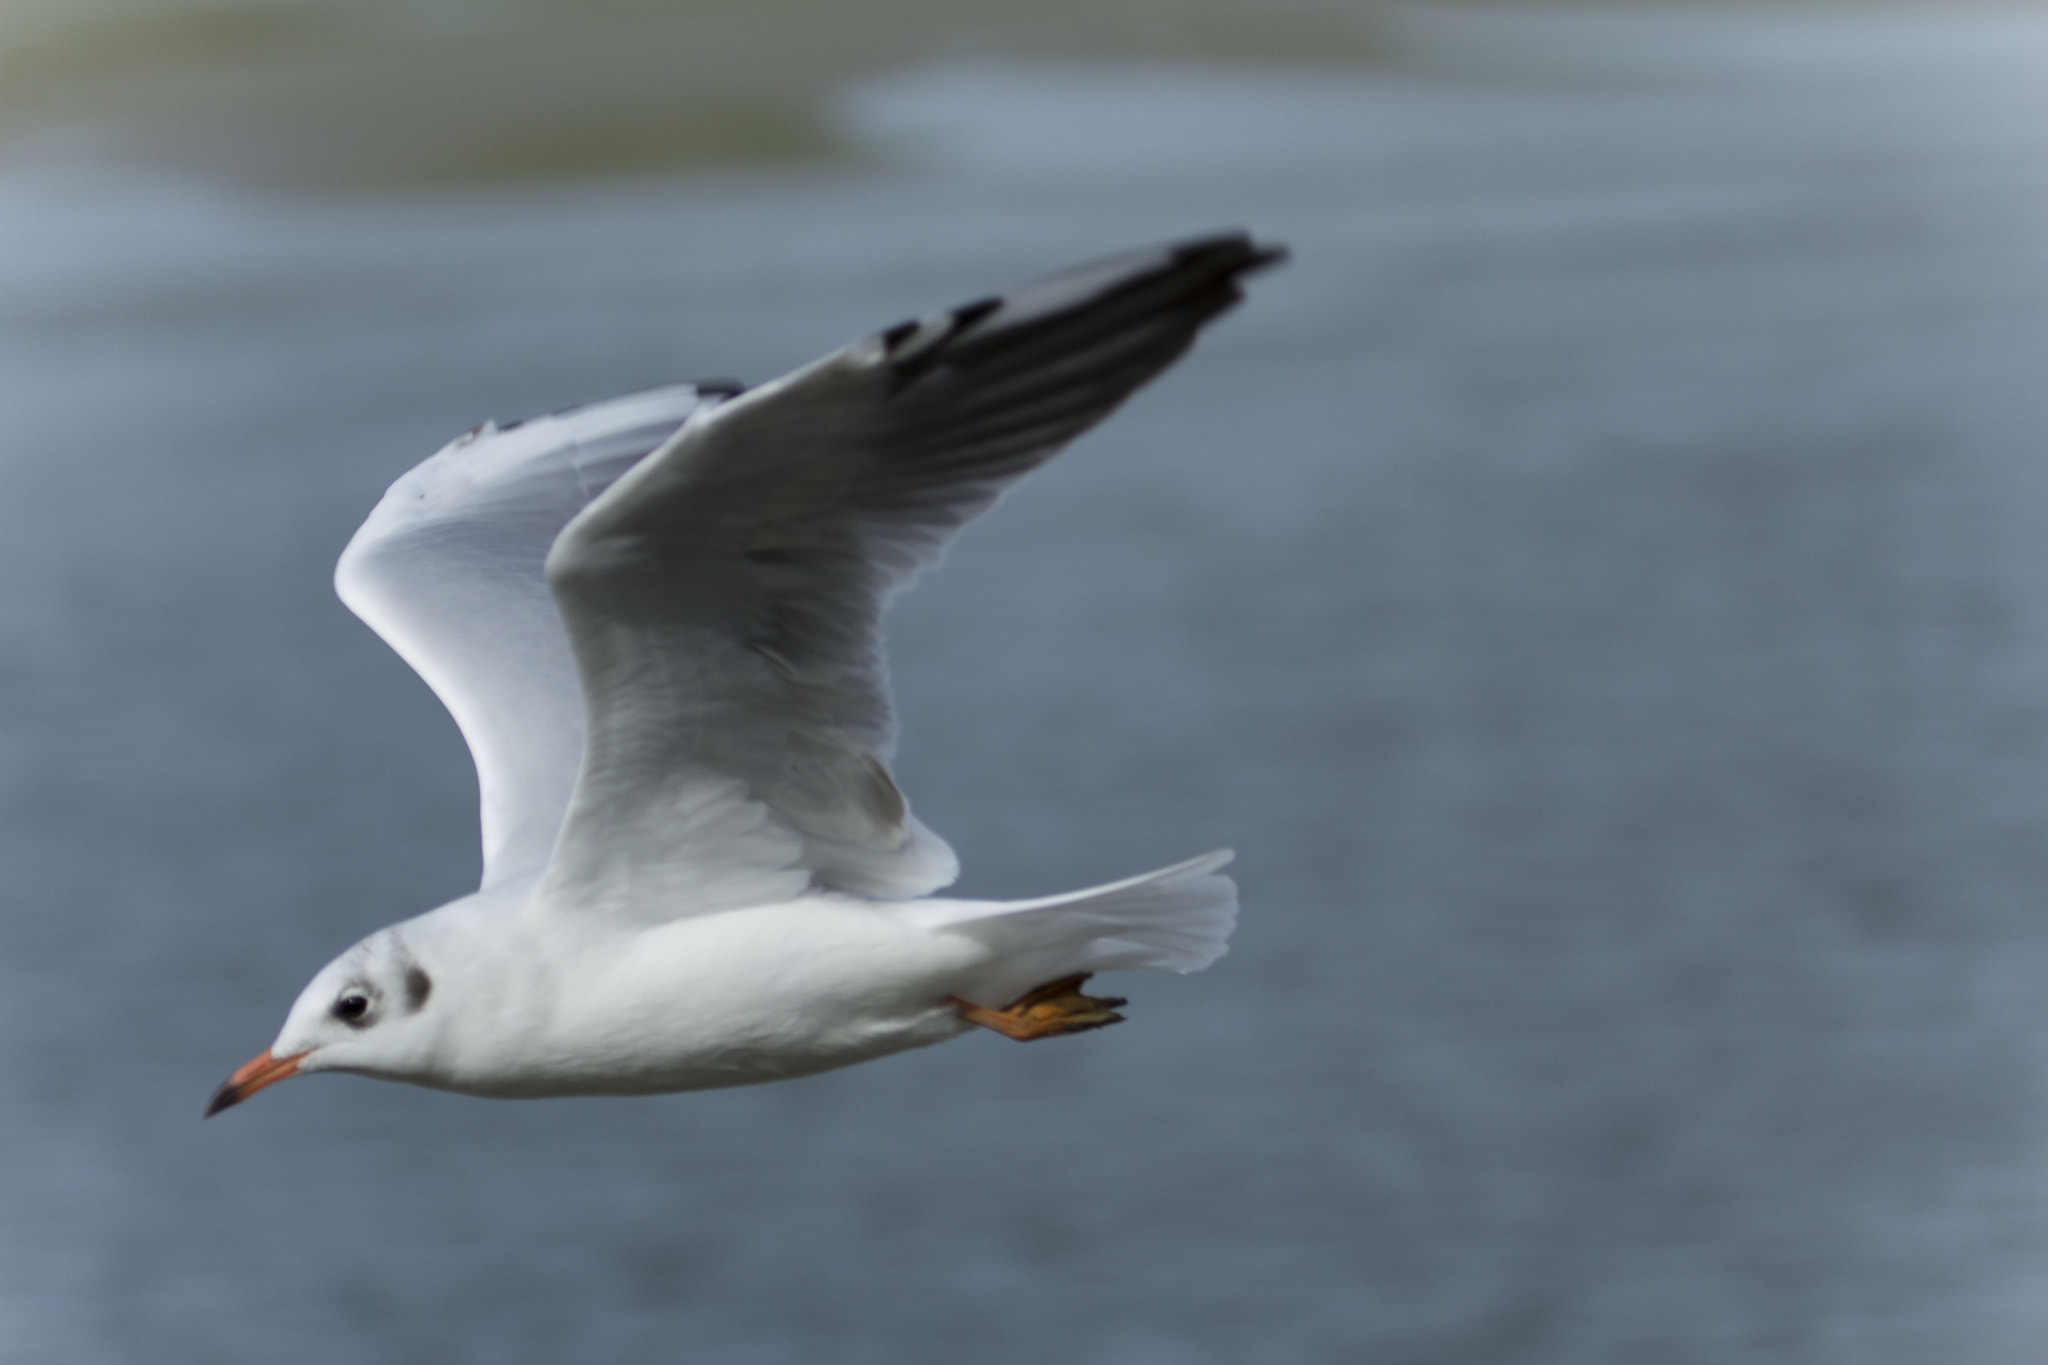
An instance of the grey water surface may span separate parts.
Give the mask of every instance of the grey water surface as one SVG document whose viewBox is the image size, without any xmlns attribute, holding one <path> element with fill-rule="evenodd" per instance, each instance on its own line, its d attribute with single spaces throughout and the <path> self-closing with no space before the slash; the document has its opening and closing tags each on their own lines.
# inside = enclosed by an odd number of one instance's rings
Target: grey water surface
<svg viewBox="0 0 2048 1365">
<path fill-rule="evenodd" d="M 855 89 L 837 115 L 864 161 L 569 190 L 274 199 L 49 164 L 0 179 L 0 1362 L 375 1362 L 1168 1363 L 2033 1362 L 2048 1327 L 2048 122 L 2035 81 L 1490 86 L 1347 72 L 949 65 Z M 1245 908 L 1235 952 L 1202 977 L 1122 977 L 1132 1020 L 1108 1033 L 1020 1048 L 990 1035 L 776 1088 L 624 1101 L 490 1103 L 342 1077 L 294 1082 L 204 1126 L 198 1111 L 221 1075 L 265 1045 L 306 976 L 357 936 L 464 891 L 476 874 L 473 775 L 433 697 L 330 594 L 331 560 L 387 482 L 461 429 L 681 378 L 768 377 L 872 328 L 1125 245 L 1242 223 L 1297 250 L 1183 366 L 1007 501 L 893 617 L 904 788 L 963 855 L 969 894 L 1053 892 L 1235 844 Z"/>
</svg>

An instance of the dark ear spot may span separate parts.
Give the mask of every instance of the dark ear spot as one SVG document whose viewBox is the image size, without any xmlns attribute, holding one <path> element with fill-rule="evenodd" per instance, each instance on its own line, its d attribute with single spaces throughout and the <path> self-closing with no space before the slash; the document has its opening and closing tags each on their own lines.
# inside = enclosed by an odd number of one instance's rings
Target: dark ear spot
<svg viewBox="0 0 2048 1365">
<path fill-rule="evenodd" d="M 404 975 L 404 1007 L 408 1013 L 416 1012 L 424 1006 L 432 989 L 431 977 L 422 969 L 415 965 L 407 968 Z"/>
</svg>

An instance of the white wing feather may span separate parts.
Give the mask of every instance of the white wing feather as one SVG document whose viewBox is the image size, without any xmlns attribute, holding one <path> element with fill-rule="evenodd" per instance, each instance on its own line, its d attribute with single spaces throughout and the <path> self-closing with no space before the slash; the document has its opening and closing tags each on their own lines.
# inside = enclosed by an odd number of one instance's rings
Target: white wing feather
<svg viewBox="0 0 2048 1365">
<path fill-rule="evenodd" d="M 532 420 L 501 430 L 488 423 L 452 443 L 396 481 L 347 546 L 336 569 L 336 588 L 342 600 L 420 674 L 453 714 L 478 769 L 485 888 L 542 871 L 552 849 L 581 763 L 584 707 L 569 646 L 541 573 L 546 554 L 562 527 L 624 472 L 669 437 L 704 398 L 691 386 L 672 386 Z"/>
<path fill-rule="evenodd" d="M 396 482 L 345 550 L 335 576 L 341 598 L 421 674 L 456 718 L 478 766 L 486 889 L 546 872 L 551 904 L 616 904 L 662 917 L 778 901 L 814 886 L 885 898 L 923 896 L 957 875 L 953 851 L 913 817 L 884 765 L 894 738 L 879 636 L 887 600 L 935 562 L 957 528 L 1183 353 L 1202 326 L 1238 301 L 1237 277 L 1278 257 L 1234 234 L 1116 258 L 1021 292 L 890 329 L 770 385 L 715 406 L 691 386 L 673 386 L 460 438 Z"/>
<path fill-rule="evenodd" d="M 693 414 L 671 440 L 624 475 L 561 532 L 546 567 L 574 651 L 587 707 L 584 763 L 541 895 L 549 903 L 664 917 L 780 901 L 814 886 L 877 897 L 919 897 L 951 881 L 958 867 L 950 849 L 915 820 L 884 766 L 894 736 L 879 639 L 886 602 L 934 562 L 958 527 L 1184 353 L 1202 326 L 1238 301 L 1237 277 L 1278 257 L 1236 233 L 1116 258 L 1023 291 L 889 329 L 771 384 Z"/>
</svg>

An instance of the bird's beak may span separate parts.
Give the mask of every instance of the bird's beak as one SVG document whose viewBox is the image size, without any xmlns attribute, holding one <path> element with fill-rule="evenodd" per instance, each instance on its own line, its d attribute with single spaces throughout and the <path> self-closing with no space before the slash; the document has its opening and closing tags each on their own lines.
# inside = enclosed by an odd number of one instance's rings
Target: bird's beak
<svg viewBox="0 0 2048 1365">
<path fill-rule="evenodd" d="M 304 1052 L 281 1058 L 266 1050 L 232 1073 L 214 1094 L 202 1117 L 208 1118 L 243 1101 L 268 1086 L 296 1074 Z"/>
</svg>

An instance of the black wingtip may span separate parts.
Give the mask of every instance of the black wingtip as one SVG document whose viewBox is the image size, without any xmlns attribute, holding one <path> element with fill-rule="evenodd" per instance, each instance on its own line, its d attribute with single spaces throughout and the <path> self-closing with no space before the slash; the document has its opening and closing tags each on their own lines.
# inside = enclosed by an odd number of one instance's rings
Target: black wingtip
<svg viewBox="0 0 2048 1365">
<path fill-rule="evenodd" d="M 1286 264 L 1292 257 L 1291 249 L 1283 243 L 1256 241 L 1246 232 L 1235 232 L 1189 242 L 1174 252 L 1168 273 L 1184 273 L 1199 279 L 1206 279 L 1227 289 L 1232 303 L 1242 298 L 1242 287 L 1246 277 Z"/>
<path fill-rule="evenodd" d="M 893 373 L 892 393 L 903 391 L 937 366 L 971 364 L 1051 336 L 1081 317 L 1091 318 L 1102 333 L 1148 315 L 1178 314 L 1185 322 L 1187 339 L 1243 298 L 1237 286 L 1245 275 L 1284 263 L 1292 254 L 1284 244 L 1256 242 L 1248 231 L 1233 228 L 1128 251 L 1080 264 L 1001 296 L 981 299 L 920 321 L 906 321 L 879 334 Z M 1158 360 L 1161 367 L 1176 357 L 1184 345 Z"/>
<path fill-rule="evenodd" d="M 1292 249 L 1283 243 L 1261 244 L 1254 243 L 1252 256 L 1244 270 L 1249 271 L 1261 270 L 1285 264 L 1292 259 Z"/>
<path fill-rule="evenodd" d="M 1248 230 L 1236 229 L 1186 239 L 1167 247 L 1176 266 L 1191 264 L 1205 257 L 1214 258 L 1217 265 L 1230 274 L 1243 274 L 1283 264 L 1291 258 L 1291 250 L 1286 244 L 1257 242 Z"/>
</svg>

